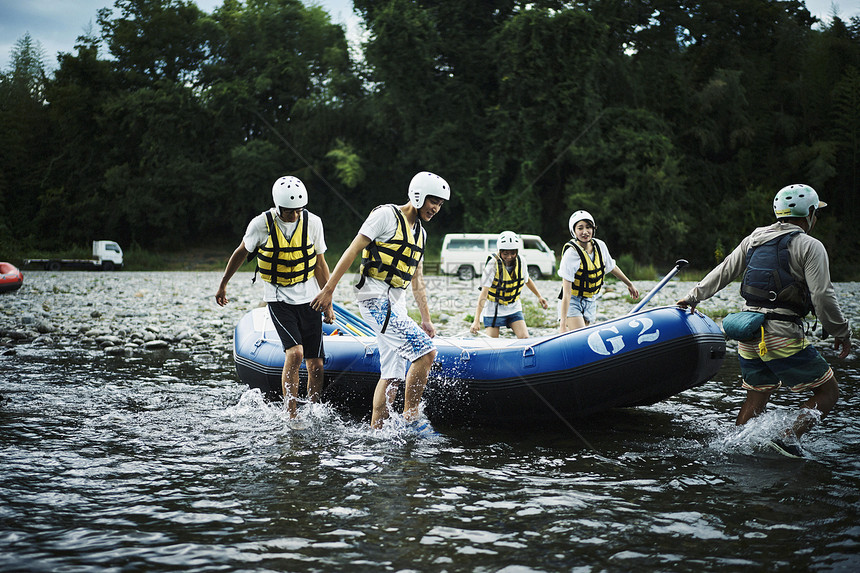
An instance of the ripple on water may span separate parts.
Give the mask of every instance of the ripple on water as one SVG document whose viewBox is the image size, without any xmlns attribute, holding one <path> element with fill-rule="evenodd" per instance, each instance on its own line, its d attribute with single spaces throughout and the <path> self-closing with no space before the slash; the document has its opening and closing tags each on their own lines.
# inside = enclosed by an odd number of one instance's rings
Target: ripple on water
<svg viewBox="0 0 860 573">
<path fill-rule="evenodd" d="M 843 390 L 837 409 L 804 440 L 813 459 L 799 462 L 766 454 L 757 446 L 798 413 L 798 396 L 779 391 L 767 413 L 741 429 L 732 424 L 744 397 L 732 366 L 708 384 L 651 407 L 618 411 L 575 422 L 572 430 L 445 429 L 437 439 L 418 439 L 397 419 L 380 433 L 323 405 L 304 406 L 298 423 L 290 423 L 283 409 L 236 383 L 230 360 L 213 361 L 213 368 L 200 368 L 172 355 L 120 362 L 109 360 L 97 352 L 25 352 L 1 359 L 16 372 L 0 382 L 0 455 L 4 467 L 0 475 L 0 570 L 281 570 L 361 570 L 594 571 L 693 569 L 733 572 L 743 567 L 784 569 L 852 569 L 857 563 L 860 474 L 855 363 L 836 366 Z"/>
</svg>

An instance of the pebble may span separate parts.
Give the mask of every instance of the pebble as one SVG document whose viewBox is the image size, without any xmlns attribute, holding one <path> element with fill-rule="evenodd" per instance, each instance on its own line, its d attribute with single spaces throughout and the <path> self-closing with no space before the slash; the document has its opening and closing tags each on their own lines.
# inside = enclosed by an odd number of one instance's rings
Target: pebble
<svg viewBox="0 0 860 573">
<path fill-rule="evenodd" d="M 62 272 L 26 271 L 23 286 L 15 292 L 0 294 L 0 354 L 25 345 L 92 348 L 119 358 L 167 350 L 190 352 L 196 357 L 220 356 L 232 360 L 232 339 L 234 326 L 245 313 L 262 304 L 262 285 L 251 285 L 251 273 L 236 273 L 228 287 L 229 305 L 220 308 L 213 300 L 222 272 L 126 272 L 70 271 Z M 477 301 L 478 291 L 477 280 L 461 281 L 457 277 L 427 275 L 425 279 L 430 310 L 439 336 L 467 336 Z M 522 297 L 531 336 L 557 333 L 557 296 L 560 280 L 537 280 L 537 288 L 550 302 L 549 310 L 540 309 L 534 294 L 524 288 Z M 623 283 L 606 283 L 598 300 L 598 322 L 626 314 L 633 307 Z M 741 310 L 742 300 L 734 283 L 697 308 L 719 322 L 726 313 Z M 844 314 L 849 317 L 857 335 L 860 316 L 860 282 L 834 284 Z M 692 288 L 695 283 L 672 280 L 649 301 L 648 306 L 672 305 Z M 349 310 L 358 313 L 351 286 L 356 282 L 355 276 L 346 275 L 335 292 L 335 300 Z M 659 281 L 633 281 L 644 297 Z M 407 293 L 407 303 L 414 317 L 418 316 L 414 299 Z M 513 336 L 506 328 L 502 336 Z M 820 327 L 810 337 L 820 334 Z"/>
</svg>

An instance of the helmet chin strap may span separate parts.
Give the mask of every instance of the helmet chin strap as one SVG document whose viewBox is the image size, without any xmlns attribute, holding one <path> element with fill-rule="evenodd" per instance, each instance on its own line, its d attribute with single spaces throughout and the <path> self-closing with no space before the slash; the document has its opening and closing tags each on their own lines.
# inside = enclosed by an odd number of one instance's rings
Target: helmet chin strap
<svg viewBox="0 0 860 573">
<path fill-rule="evenodd" d="M 810 211 L 806 218 L 807 226 L 808 226 L 808 230 L 811 230 L 813 225 L 813 219 L 815 215 L 816 210 L 815 207 L 810 207 Z"/>
</svg>

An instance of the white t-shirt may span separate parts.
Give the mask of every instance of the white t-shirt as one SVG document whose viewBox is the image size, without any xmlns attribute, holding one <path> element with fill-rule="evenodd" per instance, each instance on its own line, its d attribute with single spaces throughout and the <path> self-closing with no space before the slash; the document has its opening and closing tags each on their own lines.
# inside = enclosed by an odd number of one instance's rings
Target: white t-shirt
<svg viewBox="0 0 860 573">
<path fill-rule="evenodd" d="M 307 281 L 287 286 L 276 285 L 262 280 L 264 290 L 263 299 L 266 302 L 284 302 L 295 305 L 309 303 L 318 293 L 320 288 L 315 276 Z M 251 220 L 246 230 L 243 240 L 244 247 L 250 252 L 254 252 L 258 247 L 265 244 L 269 237 L 269 233 L 266 222 L 266 211 Z M 316 254 L 323 254 L 327 249 L 324 238 L 323 226 L 320 218 L 312 213 L 308 212 L 307 220 L 308 228 L 308 243 L 314 245 Z M 286 239 L 290 240 L 298 225 L 298 221 L 291 223 L 284 222 L 278 215 L 276 210 L 273 207 L 270 211 L 276 224 Z"/>
<path fill-rule="evenodd" d="M 581 265 L 580 257 L 576 249 L 572 248 L 568 248 L 565 253 L 559 266 L 558 275 L 562 278 L 567 280 L 573 282 L 576 274 L 579 270 Z M 602 240 L 595 238 L 594 240 L 601 252 L 605 267 L 604 271 L 607 275 L 615 268 L 616 262 L 612 258 L 606 245 Z M 591 254 L 592 260 L 596 257 L 596 251 Z"/>
<path fill-rule="evenodd" d="M 487 299 L 482 312 L 481 318 L 494 316 L 503 317 L 522 311 L 521 299 L 519 298 L 514 302 L 507 305 L 503 305 L 491 300 Z M 494 280 L 497 264 L 496 259 L 492 258 L 486 263 L 483 271 L 479 286 L 482 288 L 491 286 Z M 508 272 L 512 271 L 514 266 L 507 267 Z"/>
<path fill-rule="evenodd" d="M 397 218 L 391 205 L 384 205 L 372 211 L 359 230 L 359 234 L 369 238 L 373 241 L 387 242 L 393 238 L 397 230 Z M 356 300 L 363 300 L 388 297 L 392 304 L 397 304 L 405 301 L 403 300 L 407 289 L 397 288 L 392 288 L 384 281 L 370 277 L 366 277 L 362 289 L 354 288 Z M 426 231 L 422 228 L 422 235 L 426 241 Z"/>
</svg>

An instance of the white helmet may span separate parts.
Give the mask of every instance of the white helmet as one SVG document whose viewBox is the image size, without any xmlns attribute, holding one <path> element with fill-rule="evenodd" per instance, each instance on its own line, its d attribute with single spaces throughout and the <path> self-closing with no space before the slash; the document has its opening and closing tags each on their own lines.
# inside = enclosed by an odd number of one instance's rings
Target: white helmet
<svg viewBox="0 0 860 573">
<path fill-rule="evenodd" d="M 288 209 L 295 209 L 305 207 L 308 202 L 308 193 L 302 181 L 296 177 L 292 176 L 283 176 L 274 183 L 272 189 L 272 196 L 276 209 L 280 210 L 281 207 Z"/>
<path fill-rule="evenodd" d="M 497 240 L 497 250 L 519 250 L 523 248 L 523 242 L 519 235 L 511 231 L 503 231 L 499 236 Z"/>
<path fill-rule="evenodd" d="M 800 184 L 795 184 L 784 187 L 776 194 L 773 204 L 774 213 L 777 219 L 784 218 L 795 217 L 806 218 L 809 222 L 809 217 L 817 210 L 828 205 L 824 202 L 819 200 L 817 192 L 808 185 Z"/>
<path fill-rule="evenodd" d="M 584 210 L 579 210 L 574 212 L 571 216 L 569 220 L 569 230 L 572 236 L 576 236 L 574 231 L 576 223 L 583 220 L 589 221 L 591 223 L 592 227 L 597 228 L 593 218 L 590 213 Z"/>
<path fill-rule="evenodd" d="M 423 171 L 415 175 L 412 179 L 409 186 L 408 196 L 411 203 L 416 209 L 420 209 L 423 205 L 427 196 L 433 196 L 446 200 L 450 199 L 450 188 L 446 181 L 439 176 L 429 172 Z"/>
</svg>

